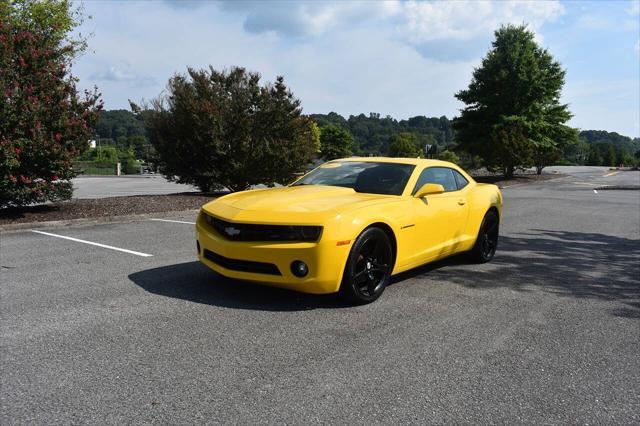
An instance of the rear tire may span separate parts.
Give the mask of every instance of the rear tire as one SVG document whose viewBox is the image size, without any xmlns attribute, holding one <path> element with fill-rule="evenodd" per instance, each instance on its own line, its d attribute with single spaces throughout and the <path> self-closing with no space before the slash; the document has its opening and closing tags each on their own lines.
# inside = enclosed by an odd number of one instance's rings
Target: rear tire
<svg viewBox="0 0 640 426">
<path fill-rule="evenodd" d="M 393 265 L 393 249 L 388 235 L 379 228 L 373 227 L 367 229 L 360 234 L 352 246 L 345 268 L 339 294 L 353 304 L 360 305 L 371 303 L 380 297 L 389 281 Z"/>
<path fill-rule="evenodd" d="M 481 225 L 475 244 L 469 254 L 470 260 L 476 263 L 486 263 L 492 260 L 495 254 L 497 248 L 499 235 L 499 219 L 498 215 L 495 211 L 491 210 L 486 213 Z"/>
</svg>

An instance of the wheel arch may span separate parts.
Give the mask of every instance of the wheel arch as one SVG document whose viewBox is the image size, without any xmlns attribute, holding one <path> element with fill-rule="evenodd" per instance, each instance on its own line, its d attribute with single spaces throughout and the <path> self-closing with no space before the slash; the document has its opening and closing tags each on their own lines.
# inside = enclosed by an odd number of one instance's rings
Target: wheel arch
<svg viewBox="0 0 640 426">
<path fill-rule="evenodd" d="M 487 213 L 492 211 L 497 215 L 499 220 L 501 219 L 500 214 L 500 213 L 497 207 L 492 205 L 487 211 Z M 486 216 L 486 213 L 485 214 Z"/>
</svg>

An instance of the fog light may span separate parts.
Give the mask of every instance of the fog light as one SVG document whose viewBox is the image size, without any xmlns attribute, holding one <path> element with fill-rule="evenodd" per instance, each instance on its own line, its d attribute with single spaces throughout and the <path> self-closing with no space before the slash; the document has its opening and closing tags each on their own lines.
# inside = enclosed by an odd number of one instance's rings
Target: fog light
<svg viewBox="0 0 640 426">
<path fill-rule="evenodd" d="M 308 273 L 308 268 L 307 264 L 301 261 L 293 261 L 291 265 L 291 270 L 294 275 L 300 278 L 305 277 Z"/>
</svg>

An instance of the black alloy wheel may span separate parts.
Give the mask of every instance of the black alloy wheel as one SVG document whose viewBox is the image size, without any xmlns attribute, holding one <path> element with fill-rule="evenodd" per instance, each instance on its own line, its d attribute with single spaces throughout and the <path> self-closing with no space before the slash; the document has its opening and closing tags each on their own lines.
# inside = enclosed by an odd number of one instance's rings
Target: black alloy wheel
<svg viewBox="0 0 640 426">
<path fill-rule="evenodd" d="M 492 210 L 486 213 L 479 231 L 476 242 L 470 254 L 473 261 L 477 263 L 485 263 L 491 261 L 495 254 L 497 248 L 499 235 L 499 219 L 497 214 Z"/>
<path fill-rule="evenodd" d="M 346 265 L 340 290 L 343 295 L 354 304 L 366 304 L 375 301 L 383 292 L 389 281 L 393 265 L 393 251 L 388 235 L 379 228 L 373 227 L 367 229 L 358 237 L 353 245 Z"/>
</svg>

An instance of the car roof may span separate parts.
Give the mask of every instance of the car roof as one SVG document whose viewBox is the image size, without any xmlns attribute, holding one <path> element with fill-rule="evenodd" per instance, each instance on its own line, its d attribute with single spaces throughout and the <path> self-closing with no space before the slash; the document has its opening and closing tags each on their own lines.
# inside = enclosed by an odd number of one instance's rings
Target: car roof
<svg viewBox="0 0 640 426">
<path fill-rule="evenodd" d="M 334 161 L 347 162 L 381 162 L 388 163 L 407 164 L 421 166 L 445 166 L 449 167 L 456 166 L 452 163 L 444 161 L 431 159 L 413 158 L 406 158 L 384 157 L 351 157 L 334 160 Z"/>
</svg>

